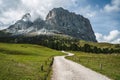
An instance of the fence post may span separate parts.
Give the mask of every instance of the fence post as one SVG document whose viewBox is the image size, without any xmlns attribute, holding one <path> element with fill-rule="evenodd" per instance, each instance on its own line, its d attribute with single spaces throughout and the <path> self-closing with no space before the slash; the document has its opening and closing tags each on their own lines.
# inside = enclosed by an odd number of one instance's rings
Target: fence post
<svg viewBox="0 0 120 80">
<path fill-rule="evenodd" d="M 51 67 L 54 61 L 54 58 L 52 58 L 52 61 L 50 65 Z"/>
<path fill-rule="evenodd" d="M 81 61 L 79 57 L 79 63 Z"/>
<path fill-rule="evenodd" d="M 40 68 L 42 72 L 44 69 L 43 70 L 43 66 L 42 63 Z"/>
<path fill-rule="evenodd" d="M 103 66 L 101 62 L 100 64 L 100 70 L 104 69 L 103 68 Z"/>
<path fill-rule="evenodd" d="M 47 61 L 45 61 L 45 65 L 47 65 Z"/>
</svg>

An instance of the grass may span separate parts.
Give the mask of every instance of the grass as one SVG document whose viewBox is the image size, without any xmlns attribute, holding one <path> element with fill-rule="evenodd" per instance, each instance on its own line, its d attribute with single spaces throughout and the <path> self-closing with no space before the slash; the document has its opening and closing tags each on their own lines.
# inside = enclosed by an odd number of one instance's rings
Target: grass
<svg viewBox="0 0 120 80">
<path fill-rule="evenodd" d="M 0 43 L 0 80 L 47 80 L 48 77 L 51 69 L 52 59 L 53 61 L 53 56 L 59 55 L 63 55 L 64 54 L 58 51 L 54 50 L 44 47 L 36 45 L 24 44 L 12 44 L 4 43 Z"/>
<path fill-rule="evenodd" d="M 92 42 L 88 42 L 81 40 L 80 39 L 79 44 L 80 46 L 84 46 L 85 44 L 89 44 L 89 45 L 98 47 L 99 48 L 107 48 L 112 49 L 110 48 L 116 49 L 120 49 L 120 44 L 116 44 L 104 43 L 100 43 Z"/>
<path fill-rule="evenodd" d="M 78 52 L 71 52 L 75 54 L 73 57 L 67 57 L 67 58 L 83 65 L 89 68 L 91 68 L 91 69 L 103 74 L 109 77 L 114 80 L 120 80 L 120 54 L 94 54 L 90 53 Z"/>
</svg>

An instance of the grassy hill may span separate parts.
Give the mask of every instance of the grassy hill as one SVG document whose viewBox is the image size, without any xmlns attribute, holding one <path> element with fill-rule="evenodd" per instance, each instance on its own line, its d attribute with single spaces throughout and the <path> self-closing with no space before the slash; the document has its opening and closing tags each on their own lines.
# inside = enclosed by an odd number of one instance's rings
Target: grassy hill
<svg viewBox="0 0 120 80">
<path fill-rule="evenodd" d="M 91 69 L 101 73 L 109 77 L 114 80 L 120 80 L 120 54 L 95 54 L 91 53 L 79 52 L 71 52 L 75 54 L 74 56 L 68 57 L 67 58 L 83 65 L 89 68 L 91 68 Z"/>
<path fill-rule="evenodd" d="M 49 74 L 51 69 L 51 65 L 53 60 L 53 56 L 60 55 L 62 55 L 62 53 L 55 50 L 54 50 L 44 47 L 36 45 L 24 44 L 12 44 L 4 43 L 0 43 L 0 80 L 46 80 L 46 78 L 47 78 Z"/>
<path fill-rule="evenodd" d="M 99 48 L 107 48 L 120 49 L 120 44 L 115 44 L 105 43 L 101 43 L 91 42 L 81 41 L 83 40 L 79 41 L 79 45 L 81 46 L 85 46 L 83 45 L 88 44 L 92 46 L 97 46 Z"/>
</svg>

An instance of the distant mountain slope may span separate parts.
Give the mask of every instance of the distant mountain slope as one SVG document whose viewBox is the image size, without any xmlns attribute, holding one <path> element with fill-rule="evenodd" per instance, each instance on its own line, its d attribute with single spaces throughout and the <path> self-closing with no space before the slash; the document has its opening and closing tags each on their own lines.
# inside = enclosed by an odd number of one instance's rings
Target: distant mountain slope
<svg viewBox="0 0 120 80">
<path fill-rule="evenodd" d="M 25 14 L 22 18 L 5 30 L 3 31 L 10 33 L 12 33 L 14 35 L 31 35 L 31 36 L 35 35 L 39 35 L 43 34 L 48 35 L 59 34 L 66 35 L 76 38 L 87 41 L 97 42 L 96 38 L 92 29 L 92 27 L 89 20 L 88 19 L 83 17 L 83 16 L 75 14 L 76 13 L 69 12 L 69 11 L 64 9 L 60 7 L 61 8 L 55 8 L 50 11 L 46 17 L 46 20 L 42 20 L 42 19 L 38 17 L 36 20 L 32 21 L 31 20 L 31 15 L 29 13 Z"/>
</svg>

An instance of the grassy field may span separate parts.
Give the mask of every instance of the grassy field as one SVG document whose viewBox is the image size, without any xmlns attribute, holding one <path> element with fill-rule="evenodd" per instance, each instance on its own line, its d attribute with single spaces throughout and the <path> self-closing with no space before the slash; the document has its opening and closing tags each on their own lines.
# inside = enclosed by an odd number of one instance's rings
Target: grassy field
<svg viewBox="0 0 120 80">
<path fill-rule="evenodd" d="M 67 58 L 83 65 L 94 70 L 103 74 L 109 77 L 114 80 L 120 80 L 120 54 L 93 54 L 81 52 L 71 52 L 75 54 L 75 55 L 71 57 L 67 57 Z"/>
<path fill-rule="evenodd" d="M 85 44 L 89 44 L 89 45 L 98 47 L 99 48 L 109 48 L 110 49 L 111 48 L 116 49 L 120 49 L 120 44 L 116 44 L 104 43 L 100 43 L 92 42 L 88 42 L 81 40 L 80 40 L 78 44 L 81 46 L 84 46 Z"/>
<path fill-rule="evenodd" d="M 53 56 L 60 55 L 62 55 L 62 53 L 48 48 L 36 45 L 24 44 L 12 44 L 4 43 L 0 43 L 0 80 L 47 80 L 49 79 L 45 79 L 49 76 L 49 73 L 51 69 L 51 67 Z"/>
</svg>

